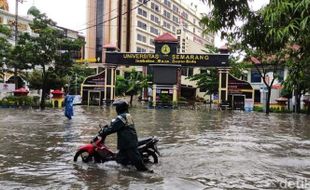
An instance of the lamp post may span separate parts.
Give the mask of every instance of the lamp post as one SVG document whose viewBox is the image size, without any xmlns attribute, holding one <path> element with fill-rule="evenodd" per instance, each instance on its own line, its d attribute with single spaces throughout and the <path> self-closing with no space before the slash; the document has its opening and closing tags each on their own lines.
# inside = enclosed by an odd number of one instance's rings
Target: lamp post
<svg viewBox="0 0 310 190">
<path fill-rule="evenodd" d="M 15 0 L 15 46 L 17 45 L 18 41 L 18 5 L 19 1 L 21 3 L 23 3 L 23 0 Z M 15 63 L 14 70 L 14 77 L 15 89 L 19 88 L 18 87 L 17 71 L 17 67 L 16 64 L 18 63 Z"/>
</svg>

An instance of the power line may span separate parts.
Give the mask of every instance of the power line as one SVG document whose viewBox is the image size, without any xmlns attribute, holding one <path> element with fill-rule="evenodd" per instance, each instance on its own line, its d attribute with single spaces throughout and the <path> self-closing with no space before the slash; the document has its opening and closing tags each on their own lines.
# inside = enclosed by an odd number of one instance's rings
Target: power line
<svg viewBox="0 0 310 190">
<path fill-rule="evenodd" d="M 91 20 L 86 22 L 85 24 L 84 24 L 80 26 L 85 26 L 97 20 L 97 18 L 93 19 L 91 19 Z M 115 11 L 119 8 L 116 8 L 102 15 L 102 17 L 103 17 L 109 14 L 113 14 L 111 13 Z M 98 6 L 90 6 L 89 4 L 88 8 L 95 8 Z M 127 3 L 124 3 L 120 6 L 123 6 Z"/>
<path fill-rule="evenodd" d="M 95 27 L 99 25 L 101 25 L 105 23 L 113 20 L 121 16 L 119 15 L 118 15 L 114 17 L 104 21 L 91 26 L 87 27 L 83 29 L 77 30 L 80 31 L 81 31 L 89 29 Z M 136 6 L 131 9 L 130 8 L 130 12 L 131 12 L 136 9 L 150 1 L 151 0 L 145 0 L 143 4 L 140 4 Z M 124 15 L 128 13 L 128 11 L 125 11 L 125 12 L 120 15 Z"/>
</svg>

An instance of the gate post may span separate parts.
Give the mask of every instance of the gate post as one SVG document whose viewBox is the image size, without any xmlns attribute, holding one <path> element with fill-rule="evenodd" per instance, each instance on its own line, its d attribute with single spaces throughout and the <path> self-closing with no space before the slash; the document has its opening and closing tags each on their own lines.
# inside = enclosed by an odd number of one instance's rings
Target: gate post
<svg viewBox="0 0 310 190">
<path fill-rule="evenodd" d="M 219 70 L 219 86 L 218 90 L 219 94 L 219 103 L 220 105 L 223 101 L 227 102 L 228 100 L 228 79 L 229 69 L 227 68 L 223 69 L 219 69 L 218 72 Z"/>
<path fill-rule="evenodd" d="M 153 84 L 152 94 L 153 92 L 152 96 L 153 94 L 153 107 L 157 106 L 156 105 L 156 93 L 157 89 L 156 88 L 156 84 Z"/>
<path fill-rule="evenodd" d="M 178 86 L 177 85 L 173 85 L 173 103 L 177 103 L 178 97 L 177 99 L 178 95 Z"/>
<path fill-rule="evenodd" d="M 112 66 L 106 66 L 105 69 L 105 76 L 104 95 L 104 101 L 105 99 L 106 103 L 110 103 L 110 102 L 114 101 L 115 95 L 115 83 L 116 71 L 115 73 L 116 68 Z"/>
<path fill-rule="evenodd" d="M 103 61 L 105 68 L 105 76 L 104 99 L 106 102 L 107 103 L 113 102 L 115 98 L 115 92 L 116 74 L 116 66 L 112 64 L 106 63 L 106 52 L 118 52 L 119 50 L 119 48 L 112 44 L 108 44 L 104 46 L 105 52 L 103 56 Z"/>
</svg>

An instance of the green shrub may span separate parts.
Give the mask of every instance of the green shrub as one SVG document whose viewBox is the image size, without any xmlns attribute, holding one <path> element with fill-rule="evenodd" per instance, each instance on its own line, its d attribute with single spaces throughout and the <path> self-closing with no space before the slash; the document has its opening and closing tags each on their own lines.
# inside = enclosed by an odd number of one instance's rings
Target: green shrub
<svg viewBox="0 0 310 190">
<path fill-rule="evenodd" d="M 160 94 L 160 99 L 161 103 L 170 103 L 171 101 L 171 99 L 169 95 L 167 94 Z"/>
<path fill-rule="evenodd" d="M 263 112 L 263 107 L 258 106 L 254 106 L 253 109 L 253 111 L 262 112 Z"/>
<path fill-rule="evenodd" d="M 36 105 L 34 99 L 33 101 L 33 97 L 29 96 L 8 96 L 4 98 L 3 98 L 0 105 L 5 106 L 10 106 L 8 107 L 14 106 L 19 107 L 23 106 L 22 107 L 26 106 L 26 107 L 30 106 L 28 107 L 34 106 Z"/>
</svg>

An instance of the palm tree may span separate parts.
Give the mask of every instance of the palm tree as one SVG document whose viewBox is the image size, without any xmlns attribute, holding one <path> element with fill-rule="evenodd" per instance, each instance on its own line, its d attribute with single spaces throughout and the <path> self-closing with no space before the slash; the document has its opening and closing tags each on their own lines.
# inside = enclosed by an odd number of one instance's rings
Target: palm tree
<svg viewBox="0 0 310 190">
<path fill-rule="evenodd" d="M 130 73 L 129 77 L 127 78 L 126 78 L 122 76 L 117 76 L 116 83 L 116 95 L 125 95 L 125 94 L 130 96 L 130 105 L 132 106 L 133 97 L 142 91 L 142 89 L 148 87 L 148 76 L 142 76 L 144 75 L 140 72 L 137 72 L 134 68 Z"/>
</svg>

